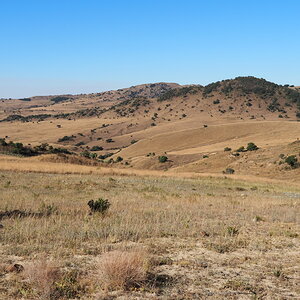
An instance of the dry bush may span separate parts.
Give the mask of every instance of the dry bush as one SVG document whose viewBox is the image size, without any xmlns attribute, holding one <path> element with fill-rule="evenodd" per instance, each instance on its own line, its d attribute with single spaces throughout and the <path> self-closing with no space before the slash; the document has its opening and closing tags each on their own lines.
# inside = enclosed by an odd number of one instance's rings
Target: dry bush
<svg viewBox="0 0 300 300">
<path fill-rule="evenodd" d="M 56 263 L 49 261 L 45 259 L 40 260 L 36 261 L 29 264 L 25 267 L 24 275 L 26 280 L 27 280 L 33 285 L 34 285 L 41 299 L 51 299 L 51 296 L 54 284 L 60 277 L 60 272 L 58 267 Z"/>
<path fill-rule="evenodd" d="M 118 289 L 128 289 L 132 287 L 142 286 L 140 285 L 146 280 L 148 267 L 148 259 L 147 255 L 144 251 L 140 250 L 136 250 L 132 251 L 114 251 L 104 254 L 101 258 L 99 262 L 99 270 L 100 280 L 104 288 L 109 290 Z"/>
</svg>

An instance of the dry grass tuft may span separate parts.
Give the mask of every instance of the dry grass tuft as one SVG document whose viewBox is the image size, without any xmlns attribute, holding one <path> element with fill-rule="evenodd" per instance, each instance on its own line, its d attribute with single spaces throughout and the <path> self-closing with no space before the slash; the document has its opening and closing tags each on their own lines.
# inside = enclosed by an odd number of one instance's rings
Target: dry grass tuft
<svg viewBox="0 0 300 300">
<path fill-rule="evenodd" d="M 53 289 L 54 283 L 59 279 L 60 275 L 60 271 L 57 263 L 43 259 L 42 259 L 28 264 L 25 268 L 24 274 L 25 278 L 28 282 L 34 286 L 41 299 L 50 299 Z"/>
<path fill-rule="evenodd" d="M 104 254 L 101 258 L 99 262 L 99 270 L 100 280 L 104 288 L 110 290 L 114 290 L 121 289 L 125 290 L 129 289 L 133 287 L 138 287 L 142 285 L 145 281 L 147 276 L 148 264 L 148 259 L 147 255 L 144 251 L 140 250 L 135 250 L 133 251 L 114 251 Z"/>
</svg>

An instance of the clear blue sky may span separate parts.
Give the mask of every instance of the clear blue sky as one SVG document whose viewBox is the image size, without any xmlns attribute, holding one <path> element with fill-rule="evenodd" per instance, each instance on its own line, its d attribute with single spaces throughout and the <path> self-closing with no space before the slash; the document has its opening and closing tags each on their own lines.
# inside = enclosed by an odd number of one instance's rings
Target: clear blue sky
<svg viewBox="0 0 300 300">
<path fill-rule="evenodd" d="M 252 75 L 282 84 L 288 83 L 300 86 L 300 0 L 247 0 L 205 0 L 179 0 L 121 0 L 1 0 L 0 5 L 0 97 L 23 97 L 35 95 L 94 92 L 125 87 L 137 84 L 164 81 L 184 84 L 195 83 L 202 84 L 243 75 Z"/>
</svg>

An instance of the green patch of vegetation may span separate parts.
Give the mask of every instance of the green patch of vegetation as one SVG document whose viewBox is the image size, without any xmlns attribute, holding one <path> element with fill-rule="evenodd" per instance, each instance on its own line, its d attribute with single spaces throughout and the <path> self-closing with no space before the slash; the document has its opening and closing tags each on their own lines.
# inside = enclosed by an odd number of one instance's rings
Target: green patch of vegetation
<svg viewBox="0 0 300 300">
<path fill-rule="evenodd" d="M 245 152 L 246 150 L 244 146 L 239 147 L 236 151 L 237 152 Z"/>
<path fill-rule="evenodd" d="M 29 98 L 20 98 L 19 100 L 22 101 L 29 102 L 33 99 Z"/>
<path fill-rule="evenodd" d="M 299 167 L 299 163 L 297 158 L 296 155 L 291 155 L 287 157 L 286 157 L 285 161 L 290 167 L 294 169 Z"/>
<path fill-rule="evenodd" d="M 51 98 L 51 101 L 55 103 L 63 102 L 68 100 L 71 98 L 64 96 L 56 96 L 58 97 Z"/>
<path fill-rule="evenodd" d="M 251 143 L 248 143 L 246 150 L 249 151 L 255 151 L 259 149 L 257 145 L 256 146 L 253 142 L 249 142 Z"/>
<path fill-rule="evenodd" d="M 33 147 L 29 146 L 24 146 L 23 143 L 6 142 L 5 138 L 0 138 L 0 153 L 11 155 L 30 156 L 34 156 L 42 154 L 57 154 L 61 153 L 66 154 L 71 154 L 71 152 L 64 148 L 55 148 L 46 143 Z"/>
<path fill-rule="evenodd" d="M 219 82 L 216 82 L 206 85 L 203 90 L 203 96 L 206 96 L 213 92 L 213 91 L 217 91 L 220 86 L 221 86 L 221 82 L 217 81 Z"/>
<path fill-rule="evenodd" d="M 58 142 L 63 142 L 72 141 L 77 137 L 73 135 L 69 136 L 65 136 L 61 138 L 58 139 Z"/>
<path fill-rule="evenodd" d="M 236 171 L 232 168 L 226 168 L 226 170 L 222 172 L 225 174 L 234 174 L 235 172 Z"/>
<path fill-rule="evenodd" d="M 102 151 L 103 149 L 103 147 L 99 146 L 94 146 L 89 150 L 92 151 Z"/>
<path fill-rule="evenodd" d="M 194 85 L 192 86 L 184 87 L 180 88 L 172 89 L 162 94 L 157 100 L 159 102 L 160 102 L 172 99 L 172 98 L 179 97 L 187 96 L 189 94 L 195 94 L 200 91 L 202 90 L 202 86 Z"/>
<path fill-rule="evenodd" d="M 160 163 L 164 163 L 168 161 L 168 157 L 163 155 L 164 156 L 159 156 L 158 159 Z"/>
<path fill-rule="evenodd" d="M 24 116 L 15 114 L 13 115 L 9 115 L 7 118 L 0 120 L 0 122 L 8 122 L 17 121 L 26 122 L 30 122 L 34 120 L 39 121 L 43 121 L 46 119 L 51 117 L 53 115 L 47 114 L 42 114 L 32 115 Z"/>
<path fill-rule="evenodd" d="M 91 213 L 93 213 L 98 212 L 102 214 L 106 213 L 109 208 L 111 205 L 111 203 L 106 199 L 100 198 L 95 201 L 94 200 L 90 200 L 88 203 L 89 208 L 90 206 Z"/>
</svg>

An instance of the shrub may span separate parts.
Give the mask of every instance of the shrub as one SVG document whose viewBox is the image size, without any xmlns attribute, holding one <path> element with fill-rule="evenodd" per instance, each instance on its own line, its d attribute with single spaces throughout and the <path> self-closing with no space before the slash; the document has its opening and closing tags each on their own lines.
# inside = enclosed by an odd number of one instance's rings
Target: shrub
<svg viewBox="0 0 300 300">
<path fill-rule="evenodd" d="M 229 147 L 225 147 L 224 150 L 225 152 L 233 150 Z"/>
<path fill-rule="evenodd" d="M 215 101 L 214 99 L 213 104 L 219 104 L 220 102 L 220 100 L 218 99 L 216 100 Z"/>
<path fill-rule="evenodd" d="M 147 278 L 148 260 L 146 254 L 142 251 L 113 251 L 105 254 L 100 258 L 99 265 L 99 270 L 100 280 L 106 289 L 111 290 L 115 290 L 120 289 L 127 290 L 131 288 L 140 287 Z"/>
<path fill-rule="evenodd" d="M 36 261 L 29 264 L 25 267 L 24 276 L 31 284 L 35 285 L 37 291 L 41 299 L 53 299 L 54 284 L 60 277 L 60 272 L 58 266 L 54 263 L 50 261 L 44 260 L 39 260 L 41 261 Z"/>
<path fill-rule="evenodd" d="M 164 162 L 168 161 L 168 157 L 166 156 L 159 156 L 158 159 L 160 163 L 164 163 Z"/>
<path fill-rule="evenodd" d="M 295 155 L 292 155 L 288 156 L 285 160 L 285 162 L 293 168 L 295 168 L 299 167 L 299 163 L 297 157 Z"/>
<path fill-rule="evenodd" d="M 33 99 L 29 98 L 20 98 L 19 100 L 27 102 L 29 102 Z"/>
<path fill-rule="evenodd" d="M 94 146 L 89 150 L 92 151 L 102 151 L 103 149 L 103 147 L 99 146 Z"/>
<path fill-rule="evenodd" d="M 61 138 L 58 139 L 58 142 L 62 142 L 69 141 L 75 140 L 73 139 L 77 136 L 71 135 L 73 136 L 65 136 Z"/>
<path fill-rule="evenodd" d="M 90 200 L 88 203 L 89 208 L 90 206 L 91 213 L 100 212 L 102 214 L 104 214 L 109 208 L 111 204 L 110 203 L 107 199 L 99 198 L 99 199 L 95 201 L 94 200 Z"/>
<path fill-rule="evenodd" d="M 237 152 L 245 152 L 246 151 L 244 146 L 242 146 L 235 151 Z"/>
<path fill-rule="evenodd" d="M 114 140 L 110 138 L 108 139 L 106 139 L 107 144 L 108 143 L 110 143 L 114 142 Z"/>
<path fill-rule="evenodd" d="M 81 146 L 85 145 L 85 142 L 82 141 L 77 143 L 76 142 L 75 146 Z"/>
<path fill-rule="evenodd" d="M 25 267 L 24 276 L 27 281 L 34 286 L 34 289 L 36 293 L 35 299 L 71 299 L 80 298 L 81 294 L 85 293 L 85 287 L 79 283 L 79 272 L 75 270 L 62 271 L 54 262 L 49 261 L 45 260 L 36 261 L 29 264 Z"/>
<path fill-rule="evenodd" d="M 246 150 L 249 151 L 254 151 L 259 149 L 254 143 L 250 142 L 251 143 L 248 143 Z"/>
<path fill-rule="evenodd" d="M 124 160 L 123 159 L 121 156 L 119 156 L 116 158 L 116 162 L 120 162 Z"/>
<path fill-rule="evenodd" d="M 62 96 L 58 96 L 51 99 L 51 101 L 53 101 L 55 103 L 63 102 L 64 101 L 69 100 L 69 97 Z"/>
<path fill-rule="evenodd" d="M 113 153 L 107 153 L 103 155 L 99 155 L 98 158 L 101 159 L 105 159 L 115 154 Z"/>
<path fill-rule="evenodd" d="M 86 150 L 82 152 L 81 151 L 80 156 L 88 158 L 91 158 L 90 153 L 90 152 Z"/>
<path fill-rule="evenodd" d="M 231 168 L 226 168 L 226 170 L 222 172 L 225 174 L 234 174 L 235 172 L 235 170 Z"/>
</svg>

